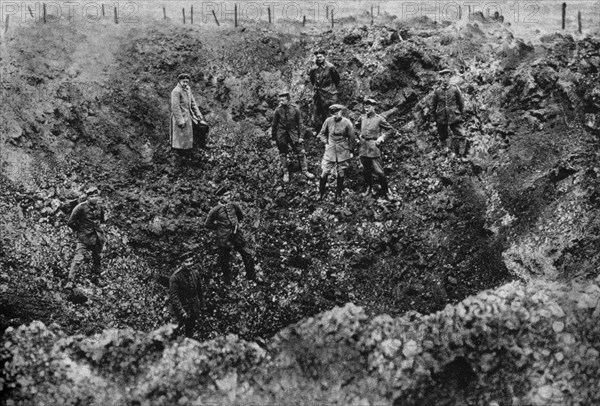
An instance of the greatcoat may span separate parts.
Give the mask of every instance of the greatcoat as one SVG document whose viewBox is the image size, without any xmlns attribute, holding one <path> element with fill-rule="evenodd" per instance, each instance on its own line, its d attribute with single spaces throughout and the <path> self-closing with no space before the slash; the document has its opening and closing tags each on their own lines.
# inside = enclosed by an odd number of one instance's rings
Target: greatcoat
<svg viewBox="0 0 600 406">
<path fill-rule="evenodd" d="M 183 89 L 179 83 L 171 92 L 171 113 L 170 134 L 171 144 L 172 148 L 181 149 L 191 149 L 193 146 L 193 124 L 203 120 L 203 117 L 198 107 L 189 87 Z M 185 126 L 180 127 L 181 123 Z"/>
</svg>

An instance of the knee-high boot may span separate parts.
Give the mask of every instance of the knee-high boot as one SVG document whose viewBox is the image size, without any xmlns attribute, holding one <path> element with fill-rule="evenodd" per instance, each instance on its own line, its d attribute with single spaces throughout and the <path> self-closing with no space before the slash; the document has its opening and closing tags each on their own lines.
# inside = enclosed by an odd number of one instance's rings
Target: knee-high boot
<svg viewBox="0 0 600 406">
<path fill-rule="evenodd" d="M 325 197 L 327 183 L 328 177 L 327 175 L 323 175 L 325 176 L 321 176 L 319 182 L 319 199 L 323 201 L 324 195 Z"/>
<path fill-rule="evenodd" d="M 337 177 L 336 192 L 336 201 L 339 201 L 340 198 L 344 189 L 344 178 L 343 176 L 339 176 Z"/>
</svg>

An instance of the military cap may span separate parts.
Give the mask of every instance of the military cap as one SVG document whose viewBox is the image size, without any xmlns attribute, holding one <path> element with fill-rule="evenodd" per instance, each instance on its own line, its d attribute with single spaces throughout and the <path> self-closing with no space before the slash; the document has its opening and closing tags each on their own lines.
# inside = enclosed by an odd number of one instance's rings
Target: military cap
<svg viewBox="0 0 600 406">
<path fill-rule="evenodd" d="M 452 74 L 454 72 L 450 69 L 446 68 L 441 70 L 438 72 L 440 75 L 448 74 Z"/>
<path fill-rule="evenodd" d="M 340 104 L 334 104 L 329 107 L 329 111 L 333 113 L 337 112 L 344 109 L 346 107 Z"/>
<path fill-rule="evenodd" d="M 187 79 L 189 80 L 191 78 L 189 74 L 187 73 L 182 73 L 178 75 L 177 79 L 180 80 Z"/>
<path fill-rule="evenodd" d="M 379 103 L 379 102 L 371 98 L 365 98 L 363 103 L 369 105 L 378 105 Z"/>
<path fill-rule="evenodd" d="M 215 195 L 218 196 L 222 196 L 228 192 L 230 191 L 228 187 L 224 185 L 223 185 L 216 190 Z"/>
<path fill-rule="evenodd" d="M 319 54 L 323 55 L 327 55 L 326 51 L 322 49 L 318 49 L 318 50 L 314 52 L 314 55 L 318 55 Z"/>
<path fill-rule="evenodd" d="M 278 97 L 288 97 L 288 98 L 290 97 L 290 93 L 287 91 L 283 91 L 278 94 Z"/>
</svg>

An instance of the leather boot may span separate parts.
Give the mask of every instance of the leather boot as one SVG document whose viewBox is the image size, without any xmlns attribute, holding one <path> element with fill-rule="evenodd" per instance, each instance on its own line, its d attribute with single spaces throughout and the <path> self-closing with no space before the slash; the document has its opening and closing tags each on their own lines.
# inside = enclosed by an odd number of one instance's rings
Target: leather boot
<svg viewBox="0 0 600 406">
<path fill-rule="evenodd" d="M 324 197 L 326 192 L 327 178 L 327 176 L 322 176 L 319 181 L 319 200 L 323 200 Z"/>
<path fill-rule="evenodd" d="M 336 195 L 335 199 L 338 203 L 340 199 L 343 191 L 344 189 L 344 177 L 340 176 L 337 177 L 336 191 Z"/>
<path fill-rule="evenodd" d="M 365 191 L 363 192 L 363 196 L 369 196 L 372 192 L 373 177 L 371 172 L 369 172 L 364 174 L 365 179 L 365 183 L 367 187 Z"/>
<path fill-rule="evenodd" d="M 387 200 L 389 199 L 389 192 L 388 183 L 386 177 L 382 175 L 379 176 L 379 181 L 381 186 L 380 197 Z"/>
<path fill-rule="evenodd" d="M 280 154 L 280 160 L 282 168 L 283 179 L 284 183 L 288 183 L 290 179 L 289 178 L 289 172 L 287 156 L 286 154 Z"/>
<path fill-rule="evenodd" d="M 307 179 L 311 180 L 315 178 L 315 175 L 314 175 L 308 171 L 307 165 L 307 161 L 305 156 L 301 156 L 299 159 L 299 161 L 302 173 Z"/>
</svg>

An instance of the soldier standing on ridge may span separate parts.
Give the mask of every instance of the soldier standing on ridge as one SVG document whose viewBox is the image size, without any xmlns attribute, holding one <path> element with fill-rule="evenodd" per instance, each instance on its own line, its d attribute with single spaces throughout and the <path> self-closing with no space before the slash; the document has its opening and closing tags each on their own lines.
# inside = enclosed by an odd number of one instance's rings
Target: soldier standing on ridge
<svg viewBox="0 0 600 406">
<path fill-rule="evenodd" d="M 73 231 L 77 233 L 77 245 L 75 251 L 75 255 L 73 259 L 68 277 L 71 282 L 74 279 L 75 275 L 84 259 L 86 251 L 91 251 L 93 264 L 93 275 L 91 279 L 93 283 L 96 283 L 101 273 L 101 254 L 105 240 L 105 236 L 101 226 L 106 220 L 104 207 L 100 203 L 98 193 L 98 189 L 93 189 L 88 195 L 88 199 L 80 203 L 73 209 L 67 224 Z"/>
<path fill-rule="evenodd" d="M 354 128 L 350 120 L 342 116 L 342 111 L 345 107 L 338 104 L 328 107 L 333 116 L 329 117 L 324 123 L 318 136 L 325 145 L 325 150 L 322 162 L 322 173 L 320 179 L 319 188 L 320 200 L 323 200 L 325 193 L 329 174 L 336 173 L 337 177 L 336 194 L 335 200 L 338 202 L 344 189 L 345 172 L 349 166 L 349 161 L 352 157 L 356 142 Z"/>
<path fill-rule="evenodd" d="M 301 130 L 301 116 L 299 108 L 290 102 L 290 96 L 289 92 L 283 92 L 279 94 L 279 105 L 276 109 L 274 114 L 271 133 L 273 141 L 275 142 L 279 151 L 283 174 L 283 180 L 285 183 L 289 182 L 290 177 L 287 158 L 288 150 L 291 148 L 299 162 L 302 173 L 307 179 L 314 179 L 314 175 L 308 171 L 305 151 L 303 146 L 303 142 Z"/>
<path fill-rule="evenodd" d="M 383 168 L 381 153 L 379 147 L 387 138 L 387 133 L 382 134 L 382 130 L 387 131 L 393 131 L 395 136 L 398 132 L 389 124 L 385 118 L 380 115 L 375 113 L 375 107 L 379 102 L 369 98 L 364 100 L 365 114 L 361 116 L 355 124 L 360 129 L 359 142 L 359 154 L 365 177 L 366 188 L 365 195 L 369 195 L 372 191 L 373 179 L 373 173 L 377 176 L 381 187 L 379 195 L 385 199 L 389 199 L 388 192 L 388 183 Z"/>
<path fill-rule="evenodd" d="M 190 81 L 190 74 L 183 73 L 178 76 L 178 83 L 171 93 L 171 118 L 170 133 L 171 147 L 180 155 L 188 155 L 191 151 L 193 147 L 194 131 L 199 138 L 198 132 L 202 131 L 204 128 L 208 128 L 193 96 L 189 85 Z"/>
<path fill-rule="evenodd" d="M 434 92 L 432 102 L 431 111 L 435 117 L 441 147 L 447 152 L 447 139 L 450 131 L 453 136 L 451 140 L 451 151 L 459 157 L 464 157 L 467 152 L 467 144 L 462 124 L 462 117 L 464 110 L 464 101 L 461 93 L 458 87 L 449 83 L 453 72 L 449 69 L 444 69 L 439 72 L 440 76 L 441 84 Z"/>
<path fill-rule="evenodd" d="M 193 253 L 186 253 L 180 258 L 184 261 L 181 266 L 176 269 L 171 276 L 169 282 L 169 294 L 172 310 L 179 323 L 179 328 L 183 329 L 186 337 L 192 337 L 195 328 L 196 322 L 199 317 L 201 312 L 202 294 L 201 278 L 197 270 L 193 269 Z"/>
<path fill-rule="evenodd" d="M 324 50 L 319 50 L 314 53 L 315 57 L 315 64 L 309 71 L 309 78 L 314 90 L 313 101 L 313 125 L 315 134 L 320 130 L 323 123 L 328 115 L 328 108 L 333 104 L 338 102 L 337 90 L 340 80 L 340 78 L 335 66 L 325 59 L 326 53 Z"/>
<path fill-rule="evenodd" d="M 232 192 L 221 186 L 216 192 L 216 196 L 220 196 L 219 204 L 211 209 L 205 221 L 205 227 L 212 230 L 216 230 L 218 249 L 218 265 L 223 275 L 223 279 L 225 283 L 230 284 L 235 277 L 230 268 L 231 250 L 235 250 L 239 252 L 242 258 L 245 268 L 246 276 L 249 280 L 260 281 L 256 276 L 255 265 L 253 257 L 253 253 L 246 241 L 240 226 L 240 222 L 243 218 L 243 213 L 238 203 L 231 202 Z"/>
</svg>

